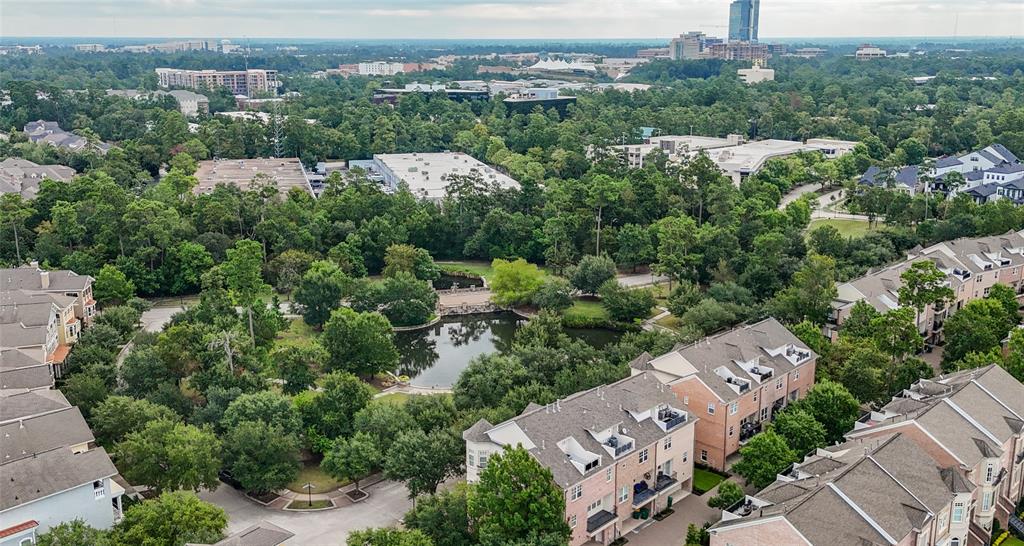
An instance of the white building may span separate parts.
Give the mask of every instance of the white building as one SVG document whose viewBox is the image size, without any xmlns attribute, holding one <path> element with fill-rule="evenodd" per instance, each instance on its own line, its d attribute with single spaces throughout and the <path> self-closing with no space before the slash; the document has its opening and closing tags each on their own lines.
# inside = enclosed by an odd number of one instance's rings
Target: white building
<svg viewBox="0 0 1024 546">
<path fill-rule="evenodd" d="M 62 394 L 55 390 L 0 391 L 0 454 L 0 546 L 23 546 L 35 543 L 36 536 L 59 524 L 78 519 L 95 528 L 108 529 L 122 517 L 121 497 L 126 490 L 114 480 L 117 470 L 103 448 L 95 447 L 95 439 L 77 407 L 71 406 Z"/>
<path fill-rule="evenodd" d="M 376 62 L 364 62 L 358 63 L 358 74 L 370 76 L 392 76 L 404 72 L 405 65 L 402 63 L 378 61 Z"/>
<path fill-rule="evenodd" d="M 76 44 L 74 47 L 76 51 L 83 52 L 102 52 L 106 51 L 106 47 L 102 44 Z"/>
<path fill-rule="evenodd" d="M 457 152 L 438 153 L 375 154 L 371 164 L 359 163 L 363 167 L 372 174 L 379 175 L 390 190 L 394 191 L 404 184 L 417 197 L 433 200 L 438 200 L 443 198 L 452 176 L 479 175 L 486 183 L 494 183 L 503 188 L 515 188 L 519 186 L 518 182 L 507 175 L 485 164 L 466 154 Z"/>
<path fill-rule="evenodd" d="M 755 62 L 751 69 L 739 69 L 737 73 L 742 81 L 748 85 L 755 84 L 766 81 L 774 81 L 775 77 L 775 70 L 761 67 L 760 64 Z"/>
<path fill-rule="evenodd" d="M 856 52 L 854 57 L 858 60 L 866 60 L 882 58 L 886 58 L 887 54 L 886 50 L 870 45 L 862 45 Z"/>
</svg>

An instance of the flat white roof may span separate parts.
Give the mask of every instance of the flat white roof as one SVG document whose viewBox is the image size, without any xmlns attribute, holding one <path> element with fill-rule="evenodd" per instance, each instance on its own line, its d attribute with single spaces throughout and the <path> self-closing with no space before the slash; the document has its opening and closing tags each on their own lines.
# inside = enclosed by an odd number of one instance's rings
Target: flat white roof
<svg viewBox="0 0 1024 546">
<path fill-rule="evenodd" d="M 234 185 L 243 190 L 248 190 L 257 174 L 269 177 L 280 193 L 287 193 L 292 187 L 298 187 L 308 192 L 313 193 L 299 158 L 270 158 L 268 159 L 229 159 L 200 161 L 195 175 L 199 184 L 192 190 L 196 195 L 209 193 L 219 184 Z"/>
<path fill-rule="evenodd" d="M 516 180 L 464 153 L 454 152 L 435 153 L 379 154 L 374 155 L 374 159 L 406 184 L 414 195 L 431 199 L 439 199 L 443 197 L 451 175 L 468 175 L 477 173 L 488 183 L 496 182 L 501 188 L 516 188 L 520 186 Z"/>
</svg>

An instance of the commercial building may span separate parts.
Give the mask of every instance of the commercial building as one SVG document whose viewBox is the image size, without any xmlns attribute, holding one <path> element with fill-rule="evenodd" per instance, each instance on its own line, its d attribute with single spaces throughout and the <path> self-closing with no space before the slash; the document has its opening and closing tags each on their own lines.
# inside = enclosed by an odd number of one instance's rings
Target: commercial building
<svg viewBox="0 0 1024 546">
<path fill-rule="evenodd" d="M 730 42 L 726 43 L 706 43 L 704 53 L 704 58 L 709 58 L 755 62 L 760 62 L 763 66 L 772 56 L 770 45 L 750 42 Z"/>
<path fill-rule="evenodd" d="M 642 373 L 611 384 L 580 392 L 545 406 L 531 404 L 519 416 L 495 425 L 482 419 L 465 431 L 467 482 L 477 482 L 492 457 L 507 447 L 521 446 L 543 466 L 551 471 L 555 485 L 563 491 L 565 502 L 564 518 L 571 529 L 570 546 L 580 546 L 586 543 L 609 544 L 640 526 L 651 516 L 690 494 L 692 486 L 694 424 L 700 422 L 683 408 L 677 396 L 651 374 Z M 639 511 L 639 519 L 631 516 Z"/>
<path fill-rule="evenodd" d="M 63 130 L 57 122 L 39 120 L 34 122 L 29 122 L 24 126 L 23 131 L 27 138 L 34 143 L 48 144 L 72 152 L 92 150 L 104 155 L 113 146 L 102 141 L 90 144 L 87 138 Z"/>
<path fill-rule="evenodd" d="M 783 55 L 789 57 L 797 57 L 810 59 L 823 57 L 827 53 L 827 49 L 809 47 L 805 48 L 796 48 L 791 52 Z"/>
<path fill-rule="evenodd" d="M 376 62 L 364 62 L 358 63 L 358 74 L 369 76 L 393 76 L 405 72 L 405 67 L 404 63 L 396 62 L 390 62 L 378 61 Z"/>
<path fill-rule="evenodd" d="M 75 176 L 76 171 L 69 167 L 61 165 L 40 165 L 24 159 L 11 157 L 0 161 L 0 195 L 8 193 L 18 193 L 23 199 L 30 200 L 35 197 L 43 180 L 52 180 L 60 182 L 68 182 Z"/>
<path fill-rule="evenodd" d="M 202 114 L 209 114 L 209 99 L 204 95 L 192 92 L 187 90 L 158 91 L 146 91 L 131 89 L 110 89 L 105 92 L 109 96 L 117 96 L 137 100 L 150 99 L 156 97 L 169 96 L 173 97 L 178 104 L 179 110 L 185 117 L 193 117 Z"/>
<path fill-rule="evenodd" d="M 355 164 L 371 174 L 378 176 L 390 191 L 396 191 L 404 185 L 417 197 L 432 200 L 441 200 L 445 195 L 447 186 L 454 176 L 477 176 L 485 182 L 505 189 L 518 187 L 518 182 L 502 172 L 481 162 L 466 154 L 458 152 L 438 153 L 374 154 L 372 161 Z"/>
<path fill-rule="evenodd" d="M 158 68 L 154 70 L 158 76 L 160 87 L 167 88 L 171 87 L 197 90 L 221 87 L 226 87 L 234 94 L 239 94 L 250 96 L 260 93 L 275 93 L 280 84 L 277 78 L 277 70 L 254 69 L 226 71 L 210 70 L 188 70 L 168 68 Z"/>
<path fill-rule="evenodd" d="M 439 93 L 443 92 L 448 99 L 456 101 L 487 100 L 490 96 L 487 90 L 450 88 L 442 84 L 428 84 L 412 83 L 400 88 L 381 88 L 374 91 L 372 98 L 373 102 L 380 103 L 396 103 L 400 96 L 418 93 Z"/>
<path fill-rule="evenodd" d="M 865 415 L 846 436 L 851 440 L 865 440 L 900 433 L 913 441 L 936 461 L 939 468 L 952 468 L 955 480 L 964 483 L 959 487 L 971 496 L 959 501 L 951 519 L 963 522 L 956 532 L 959 544 L 990 544 L 993 521 L 999 520 L 1004 529 L 1024 491 L 1024 386 L 999 365 L 992 365 L 921 380 L 895 397 L 878 411 Z M 925 544 L 946 544 L 940 529 L 933 533 L 931 542 L 923 531 L 921 535 Z M 942 524 L 941 512 L 937 520 Z"/>
<path fill-rule="evenodd" d="M 942 341 L 942 327 L 946 318 L 973 300 L 986 297 L 992 286 L 997 283 L 1009 286 L 1019 295 L 1024 293 L 1024 285 L 1021 281 L 1024 268 L 1024 231 L 977 238 L 962 238 L 944 242 L 909 252 L 906 259 L 853 280 L 837 284 L 837 295 L 832 304 L 832 308 L 824 332 L 834 340 L 857 302 L 863 301 L 882 314 L 899 307 L 899 290 L 903 283 L 901 276 L 915 262 L 927 260 L 934 262 L 937 268 L 946 275 L 946 283 L 954 292 L 954 298 L 937 309 L 934 305 L 927 305 L 923 312 L 918 313 L 918 330 L 930 344 Z"/>
<path fill-rule="evenodd" d="M 959 465 L 915 442 L 911 434 L 888 432 L 869 438 L 860 438 L 817 450 L 779 476 L 774 483 L 723 511 L 722 520 L 709 529 L 711 546 L 750 544 L 836 546 L 896 545 L 917 546 L 963 546 L 982 543 L 969 540 L 969 527 L 975 507 L 971 500 L 976 488 L 965 478 Z"/>
<path fill-rule="evenodd" d="M 682 409 L 700 418 L 696 427 L 694 455 L 698 462 L 719 469 L 725 469 L 731 456 L 766 424 L 773 420 L 777 412 L 805 395 L 814 382 L 817 355 L 773 317 L 754 324 L 741 326 L 676 349 L 656 358 L 646 352 L 629 364 L 633 374 L 652 374 L 672 389 L 682 402 Z"/>
<path fill-rule="evenodd" d="M 108 529 L 122 517 L 121 498 L 126 489 L 114 480 L 118 473 L 104 449 L 95 446 L 95 439 L 78 408 L 70 405 L 60 391 L 42 389 L 38 390 L 0 390 L 0 466 L 0 544 L 7 546 L 34 544 L 38 535 L 59 524 L 77 519 L 97 529 Z"/>
<path fill-rule="evenodd" d="M 670 59 L 670 48 L 665 47 L 663 48 L 649 48 L 639 49 L 636 54 L 636 57 L 650 59 Z"/>
<path fill-rule="evenodd" d="M 93 43 L 91 44 L 78 44 L 74 45 L 74 50 L 81 52 L 89 52 L 94 53 L 99 52 L 103 52 L 107 51 L 106 47 L 102 44 Z"/>
<path fill-rule="evenodd" d="M 672 60 L 689 60 L 704 58 L 704 51 L 707 45 L 720 42 L 720 39 L 709 38 L 705 33 L 697 31 L 691 31 L 671 40 L 669 47 L 669 55 Z"/>
<path fill-rule="evenodd" d="M 730 42 L 756 42 L 758 38 L 759 14 L 759 0 L 735 0 L 730 4 L 729 19 L 729 31 L 728 38 Z"/>
<path fill-rule="evenodd" d="M 886 58 L 887 54 L 886 50 L 870 45 L 866 44 L 859 47 L 856 51 L 854 56 L 858 60 L 868 60 L 882 58 Z"/>
<path fill-rule="evenodd" d="M 294 188 L 313 194 L 306 171 L 298 158 L 256 158 L 258 159 L 222 160 L 217 159 L 200 161 L 195 176 L 199 182 L 193 189 L 193 194 L 200 195 L 211 193 L 218 185 L 228 185 L 235 186 L 244 191 L 263 184 L 275 187 L 280 194 L 286 194 Z"/>
<path fill-rule="evenodd" d="M 775 71 L 772 69 L 764 68 L 758 63 L 756 61 L 750 69 L 738 69 L 737 73 L 741 80 L 748 85 L 760 83 L 766 81 L 774 81 L 775 77 Z"/>
</svg>

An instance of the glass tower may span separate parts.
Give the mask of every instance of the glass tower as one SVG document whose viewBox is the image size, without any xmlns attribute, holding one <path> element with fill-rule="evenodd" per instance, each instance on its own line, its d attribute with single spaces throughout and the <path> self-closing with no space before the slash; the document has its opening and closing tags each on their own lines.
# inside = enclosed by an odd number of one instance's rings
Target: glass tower
<svg viewBox="0 0 1024 546">
<path fill-rule="evenodd" d="M 757 42 L 758 36 L 759 0 L 734 0 L 730 6 L 729 28 L 728 41 L 744 41 Z"/>
</svg>

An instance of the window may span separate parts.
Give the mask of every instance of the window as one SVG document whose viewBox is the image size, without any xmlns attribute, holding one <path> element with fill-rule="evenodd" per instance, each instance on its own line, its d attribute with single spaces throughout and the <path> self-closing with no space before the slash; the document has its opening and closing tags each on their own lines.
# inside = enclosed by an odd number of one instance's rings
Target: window
<svg viewBox="0 0 1024 546">
<path fill-rule="evenodd" d="M 588 514 L 589 514 L 601 508 L 602 503 L 602 499 L 597 499 L 597 500 L 590 504 L 587 509 Z"/>
<path fill-rule="evenodd" d="M 960 546 L 961 542 L 959 537 L 953 537 L 950 541 L 949 546 Z"/>
<path fill-rule="evenodd" d="M 618 502 L 621 503 L 628 501 L 628 494 L 629 490 L 628 486 L 622 486 L 619 491 Z"/>
<path fill-rule="evenodd" d="M 776 388 L 777 390 L 782 389 L 783 385 L 783 379 L 781 378 L 779 378 L 776 383 Z"/>
<path fill-rule="evenodd" d="M 487 463 L 488 456 L 486 452 L 482 452 L 479 454 L 478 467 L 478 468 L 482 469 L 486 469 Z"/>
<path fill-rule="evenodd" d="M 639 452 L 638 457 L 638 461 L 639 463 L 643 463 L 647 461 L 648 459 L 648 451 L 646 448 Z"/>
<path fill-rule="evenodd" d="M 709 402 L 707 408 L 707 410 L 708 414 L 713 415 L 715 414 L 715 405 L 713 402 Z"/>
<path fill-rule="evenodd" d="M 35 543 L 32 537 L 27 537 L 22 539 L 19 543 L 19 546 L 29 546 Z"/>
<path fill-rule="evenodd" d="M 795 379 L 799 379 L 800 377 L 800 369 L 796 369 L 798 370 L 795 370 L 794 377 Z"/>
<path fill-rule="evenodd" d="M 982 502 L 981 511 L 986 512 L 990 510 L 992 506 L 992 500 L 993 492 L 989 491 L 984 494 L 982 498 Z"/>
<path fill-rule="evenodd" d="M 606 482 L 610 482 L 612 480 L 613 474 L 613 467 L 609 467 L 606 471 Z"/>
<path fill-rule="evenodd" d="M 688 399 L 688 395 L 684 395 L 683 399 L 683 403 L 684 405 L 688 405 L 689 401 Z"/>
<path fill-rule="evenodd" d="M 95 499 L 101 499 L 105 497 L 105 489 L 104 485 L 102 481 L 98 480 L 93 482 L 94 491 L 94 495 Z"/>
<path fill-rule="evenodd" d="M 753 397 L 753 401 L 756 402 L 758 401 L 758 393 L 759 392 L 755 391 Z"/>
<path fill-rule="evenodd" d="M 737 413 L 738 409 L 738 402 L 731 402 L 729 406 L 729 412 L 728 410 L 729 415 L 733 415 Z"/>
<path fill-rule="evenodd" d="M 682 462 L 684 463 L 688 461 L 688 451 L 684 451 L 682 455 Z"/>
<path fill-rule="evenodd" d="M 671 449 L 672 445 L 672 438 L 671 436 L 664 438 L 663 446 L 663 450 L 667 450 Z"/>
<path fill-rule="evenodd" d="M 708 454 L 707 451 L 702 449 L 700 452 L 700 457 L 701 461 L 706 462 L 707 462 L 708 458 Z"/>
<path fill-rule="evenodd" d="M 767 419 L 768 418 L 768 414 L 769 408 L 765 407 L 762 407 L 760 411 L 760 420 L 763 421 Z"/>
<path fill-rule="evenodd" d="M 570 496 L 571 501 L 574 501 L 578 499 L 582 496 L 582 484 L 577 484 L 571 489 Z"/>
<path fill-rule="evenodd" d="M 988 464 L 986 470 L 986 477 L 985 479 L 986 483 L 992 483 L 994 475 L 994 465 L 992 464 Z"/>
<path fill-rule="evenodd" d="M 471 451 L 467 453 L 467 466 L 470 467 L 474 467 L 475 465 L 475 457 L 474 453 Z"/>
<path fill-rule="evenodd" d="M 569 519 L 569 525 L 571 528 L 575 528 L 577 524 L 577 515 L 573 514 Z"/>
<path fill-rule="evenodd" d="M 965 506 L 963 502 L 955 502 L 953 506 L 952 519 L 952 523 L 962 523 L 964 520 L 964 508 Z"/>
<path fill-rule="evenodd" d="M 732 437 L 734 434 L 734 426 L 730 424 L 728 432 L 728 436 Z"/>
</svg>

